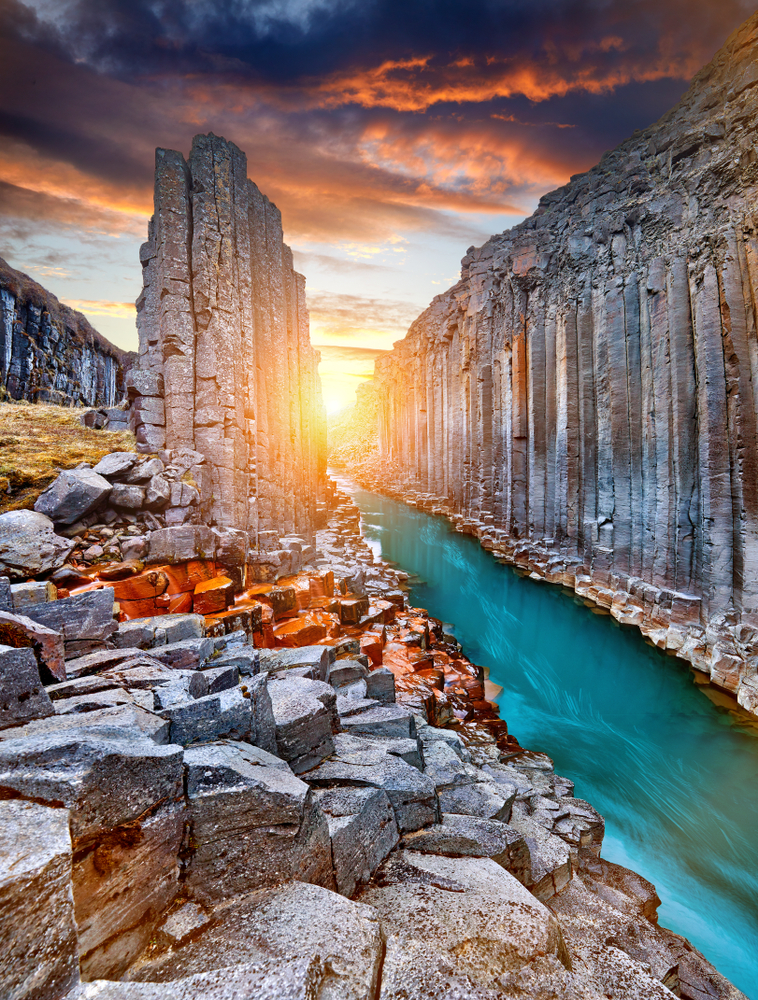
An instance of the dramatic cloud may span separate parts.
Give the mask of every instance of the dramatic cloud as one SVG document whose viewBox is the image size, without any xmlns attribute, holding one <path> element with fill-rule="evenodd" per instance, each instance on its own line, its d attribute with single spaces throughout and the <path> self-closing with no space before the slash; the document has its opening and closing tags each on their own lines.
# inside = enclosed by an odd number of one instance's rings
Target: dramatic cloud
<svg viewBox="0 0 758 1000">
<path fill-rule="evenodd" d="M 529 213 L 541 194 L 595 163 L 603 151 L 657 118 L 677 100 L 691 75 L 753 10 L 754 0 L 425 0 L 415 3 L 398 0 L 0 0 L 0 252 L 70 300 L 117 305 L 135 296 L 140 278 L 136 254 L 151 211 L 154 149 L 158 145 L 188 151 L 193 134 L 209 130 L 233 140 L 248 154 L 249 174 L 282 210 L 286 234 L 307 277 L 315 340 L 383 346 L 399 336 L 429 297 L 453 279 L 464 250 Z M 99 325 L 126 347 L 134 344 L 133 319 L 110 308 Z"/>
</svg>

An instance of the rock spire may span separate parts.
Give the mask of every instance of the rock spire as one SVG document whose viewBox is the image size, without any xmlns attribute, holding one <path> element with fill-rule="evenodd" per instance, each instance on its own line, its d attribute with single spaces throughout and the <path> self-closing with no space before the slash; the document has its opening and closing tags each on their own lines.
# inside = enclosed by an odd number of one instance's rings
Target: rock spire
<svg viewBox="0 0 758 1000">
<path fill-rule="evenodd" d="M 255 532 L 268 528 L 311 535 L 316 501 L 324 471 L 325 437 L 317 353 L 310 345 L 304 277 L 294 271 L 291 250 L 283 241 L 281 213 L 247 177 L 247 158 L 233 143 L 212 134 L 195 136 L 188 161 L 178 151 L 156 150 L 155 211 L 141 255 L 145 285 L 137 302 L 141 365 L 129 379 L 139 450 L 194 450 L 205 456 L 203 483 L 199 483 L 203 523 Z"/>
<path fill-rule="evenodd" d="M 383 478 L 434 496 L 508 557 L 587 592 L 625 619 L 643 625 L 658 645 L 680 653 L 753 712 L 758 712 L 758 432 L 758 13 L 733 34 L 671 112 L 603 157 L 597 166 L 544 197 L 532 218 L 466 253 L 459 282 L 424 311 L 392 353 L 377 361 L 375 383 L 363 393 L 363 408 L 377 410 L 378 449 L 385 464 Z"/>
</svg>

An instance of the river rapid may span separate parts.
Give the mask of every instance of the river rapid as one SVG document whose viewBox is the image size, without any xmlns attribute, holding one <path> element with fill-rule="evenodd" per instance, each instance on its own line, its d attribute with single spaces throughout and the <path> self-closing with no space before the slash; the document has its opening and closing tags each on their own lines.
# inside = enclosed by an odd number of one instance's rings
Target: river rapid
<svg viewBox="0 0 758 1000">
<path fill-rule="evenodd" d="M 637 630 L 619 627 L 610 616 L 596 614 L 562 588 L 519 577 L 512 568 L 498 564 L 474 539 L 454 532 L 447 521 L 364 490 L 340 476 L 335 477 L 360 507 L 365 535 L 378 554 L 412 575 L 411 602 L 446 622 L 470 659 L 490 669 L 490 680 L 503 687 L 498 699 L 502 716 L 523 746 L 549 754 L 559 772 L 576 782 L 576 794 L 596 807 L 607 820 L 603 856 L 637 871 L 656 885 L 661 901 L 660 922 L 688 938 L 728 978 L 753 1000 L 758 1000 L 758 728 L 716 706 L 697 689 L 688 666 L 647 645 Z"/>
</svg>

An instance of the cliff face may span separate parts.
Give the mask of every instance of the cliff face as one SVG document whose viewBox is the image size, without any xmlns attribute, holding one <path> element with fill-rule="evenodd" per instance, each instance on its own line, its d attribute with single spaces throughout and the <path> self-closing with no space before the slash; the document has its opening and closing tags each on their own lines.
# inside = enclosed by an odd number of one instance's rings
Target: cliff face
<svg viewBox="0 0 758 1000">
<path fill-rule="evenodd" d="M 159 149 L 156 154 L 155 211 L 141 255 L 145 286 L 137 303 L 141 368 L 132 375 L 133 417 L 141 450 L 193 448 L 205 456 L 208 473 L 200 488 L 204 523 L 256 531 L 268 528 L 310 534 L 325 463 L 325 419 L 317 370 L 319 355 L 310 345 L 304 278 L 293 270 L 291 250 L 284 244 L 280 212 L 247 177 L 246 156 L 233 144 L 211 134 L 195 136 L 188 162 L 179 152 Z"/>
<path fill-rule="evenodd" d="M 616 618 L 641 625 L 659 646 L 676 650 L 757 713 L 758 601 L 758 229 L 758 15 L 752 16 L 696 78 L 680 103 L 659 122 L 604 156 L 595 168 L 542 199 L 534 216 L 464 257 L 460 283 L 432 302 L 391 354 L 377 361 L 375 382 L 362 396 L 378 407 L 378 433 L 384 480 L 419 490 L 506 556 L 612 607 Z"/>
<path fill-rule="evenodd" d="M 132 356 L 112 345 L 93 328 L 82 314 L 60 303 L 58 299 L 26 275 L 13 269 L 0 257 L 0 387 L 11 399 L 79 406 L 114 407 L 124 396 L 124 373 Z"/>
</svg>

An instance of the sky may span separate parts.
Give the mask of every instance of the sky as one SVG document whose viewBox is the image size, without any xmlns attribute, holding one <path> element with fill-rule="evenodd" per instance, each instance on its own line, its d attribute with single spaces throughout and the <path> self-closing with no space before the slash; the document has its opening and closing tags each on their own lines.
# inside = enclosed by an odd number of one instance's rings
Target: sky
<svg viewBox="0 0 758 1000">
<path fill-rule="evenodd" d="M 0 0 L 0 255 L 87 316 L 95 327 L 124 349 L 137 349 L 133 304 L 142 284 L 138 253 L 152 209 L 152 178 L 156 145 L 188 152 L 193 134 L 212 131 L 233 141 L 247 154 L 249 175 L 280 208 L 297 269 L 306 275 L 312 341 L 322 352 L 321 370 L 326 407 L 333 412 L 352 401 L 356 384 L 372 375 L 374 357 L 391 348 L 432 298 L 455 283 L 465 251 L 531 214 L 541 195 L 585 170 L 637 128 L 645 128 L 676 103 L 695 73 L 756 7 L 753 0 Z"/>
</svg>

